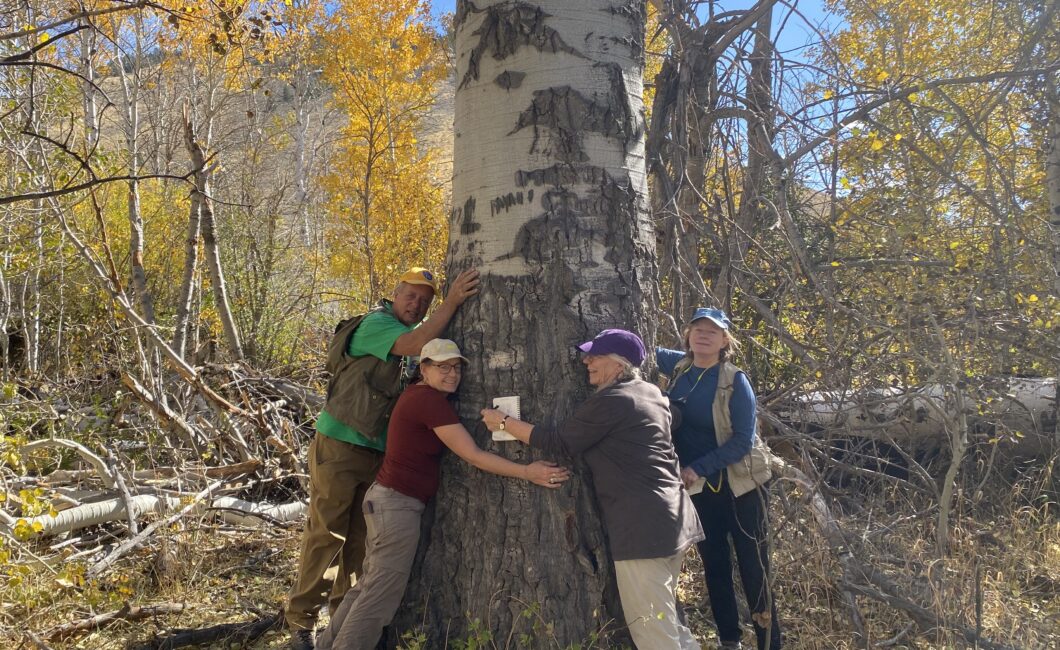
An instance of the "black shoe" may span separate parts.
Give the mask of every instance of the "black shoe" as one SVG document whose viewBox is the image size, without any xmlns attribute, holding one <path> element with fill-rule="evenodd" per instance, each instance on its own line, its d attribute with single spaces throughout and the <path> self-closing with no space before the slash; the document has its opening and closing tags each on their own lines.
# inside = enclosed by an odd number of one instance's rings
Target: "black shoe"
<svg viewBox="0 0 1060 650">
<path fill-rule="evenodd" d="M 313 630 L 300 629 L 291 631 L 291 638 L 289 646 L 290 650 L 314 650 L 315 644 Z"/>
<path fill-rule="evenodd" d="M 741 641 L 722 641 L 719 647 L 723 650 L 742 650 L 743 646 Z"/>
</svg>

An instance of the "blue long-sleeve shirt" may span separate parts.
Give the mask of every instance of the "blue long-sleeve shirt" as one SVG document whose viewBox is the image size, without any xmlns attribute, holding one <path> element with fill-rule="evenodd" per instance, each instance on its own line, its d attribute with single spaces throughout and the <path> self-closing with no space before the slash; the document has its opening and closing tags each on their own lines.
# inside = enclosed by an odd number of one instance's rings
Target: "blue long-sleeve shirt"
<svg viewBox="0 0 1060 650">
<path fill-rule="evenodd" d="M 713 417 L 713 403 L 717 389 L 719 364 L 706 369 L 691 366 L 669 386 L 670 399 L 684 402 L 681 424 L 673 436 L 675 449 L 682 467 L 689 467 L 713 484 L 717 484 L 722 470 L 747 455 L 751 450 L 756 432 L 756 399 L 749 381 L 744 372 L 738 372 L 734 380 L 733 392 L 729 405 L 733 431 L 732 437 L 719 447 L 716 438 Z M 656 348 L 656 360 L 661 372 L 671 376 L 677 362 L 686 355 L 681 351 Z"/>
</svg>

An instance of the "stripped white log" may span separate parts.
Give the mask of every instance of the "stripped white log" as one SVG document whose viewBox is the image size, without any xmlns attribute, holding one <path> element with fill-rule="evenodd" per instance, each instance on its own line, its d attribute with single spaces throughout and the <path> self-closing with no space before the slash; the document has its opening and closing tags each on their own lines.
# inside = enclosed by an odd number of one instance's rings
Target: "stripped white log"
<svg viewBox="0 0 1060 650">
<path fill-rule="evenodd" d="M 15 523 L 23 520 L 31 527 L 39 524 L 41 528 L 39 534 L 43 536 L 55 535 L 99 524 L 125 519 L 129 517 L 122 498 L 116 498 L 105 501 L 87 504 L 58 512 L 56 516 L 47 514 L 17 519 Z M 138 518 L 153 512 L 162 512 L 177 507 L 180 502 L 180 498 L 161 495 L 139 495 L 133 497 L 129 502 L 133 510 L 133 516 Z"/>
<path fill-rule="evenodd" d="M 129 518 L 122 497 L 80 506 L 59 512 L 56 517 L 48 514 L 18 519 L 7 516 L 0 517 L 0 526 L 10 530 L 20 521 L 24 519 L 29 526 L 40 525 L 39 536 L 50 536 L 81 529 L 86 527 Z M 209 502 L 201 502 L 191 512 L 196 514 L 204 512 L 208 509 L 220 509 L 219 516 L 227 523 L 256 527 L 271 521 L 286 523 L 294 521 L 303 516 L 307 510 L 306 504 L 300 501 L 283 504 L 257 503 L 231 497 L 218 497 Z M 131 498 L 130 502 L 134 517 L 138 519 L 155 512 L 162 513 L 179 507 L 182 501 L 179 496 L 157 495 L 138 495 Z"/>
<path fill-rule="evenodd" d="M 916 443 L 924 445 L 935 445 L 948 440 L 943 414 L 955 415 L 956 401 L 945 397 L 955 392 L 937 383 L 913 389 L 886 388 L 861 391 L 821 391 L 804 394 L 772 410 L 780 418 L 795 427 L 806 426 L 824 430 L 840 430 L 843 434 Z M 1057 378 L 1007 378 L 991 381 L 983 386 L 962 388 L 965 415 L 972 429 L 983 430 L 988 427 L 998 436 L 1008 435 L 1016 440 L 1015 448 L 1020 452 L 1035 453 L 1059 443 L 1055 419 Z"/>
<path fill-rule="evenodd" d="M 273 504 L 265 502 L 257 503 L 231 497 L 219 497 L 213 501 L 211 507 L 215 509 L 222 509 L 219 513 L 222 520 L 228 523 L 252 527 L 258 527 L 271 522 L 288 523 L 296 521 L 305 516 L 308 510 L 306 502 L 299 501 L 282 504 Z"/>
</svg>

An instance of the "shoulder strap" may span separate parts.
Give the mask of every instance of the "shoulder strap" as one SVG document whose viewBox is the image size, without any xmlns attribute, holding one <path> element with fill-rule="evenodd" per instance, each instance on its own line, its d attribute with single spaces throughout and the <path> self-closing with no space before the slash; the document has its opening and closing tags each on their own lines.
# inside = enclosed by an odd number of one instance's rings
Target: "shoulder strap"
<svg viewBox="0 0 1060 650">
<path fill-rule="evenodd" d="M 680 378 L 692 365 L 692 356 L 689 354 L 684 357 L 677 362 L 670 377 L 670 386 Z"/>
<path fill-rule="evenodd" d="M 327 359 L 328 370 L 333 373 L 339 362 L 345 355 L 353 335 L 363 320 L 369 315 L 382 310 L 386 307 L 382 304 L 366 312 L 359 314 L 343 320 L 337 324 L 328 346 Z"/>
</svg>

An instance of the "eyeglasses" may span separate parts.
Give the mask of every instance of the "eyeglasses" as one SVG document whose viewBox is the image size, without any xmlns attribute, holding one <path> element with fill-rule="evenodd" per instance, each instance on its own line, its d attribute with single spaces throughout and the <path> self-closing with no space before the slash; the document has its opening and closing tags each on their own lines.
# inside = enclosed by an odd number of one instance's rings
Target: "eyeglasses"
<svg viewBox="0 0 1060 650">
<path fill-rule="evenodd" d="M 441 374 L 447 375 L 453 372 L 460 373 L 462 372 L 462 363 L 448 364 L 436 364 L 432 363 L 428 366 L 438 369 Z"/>
</svg>

